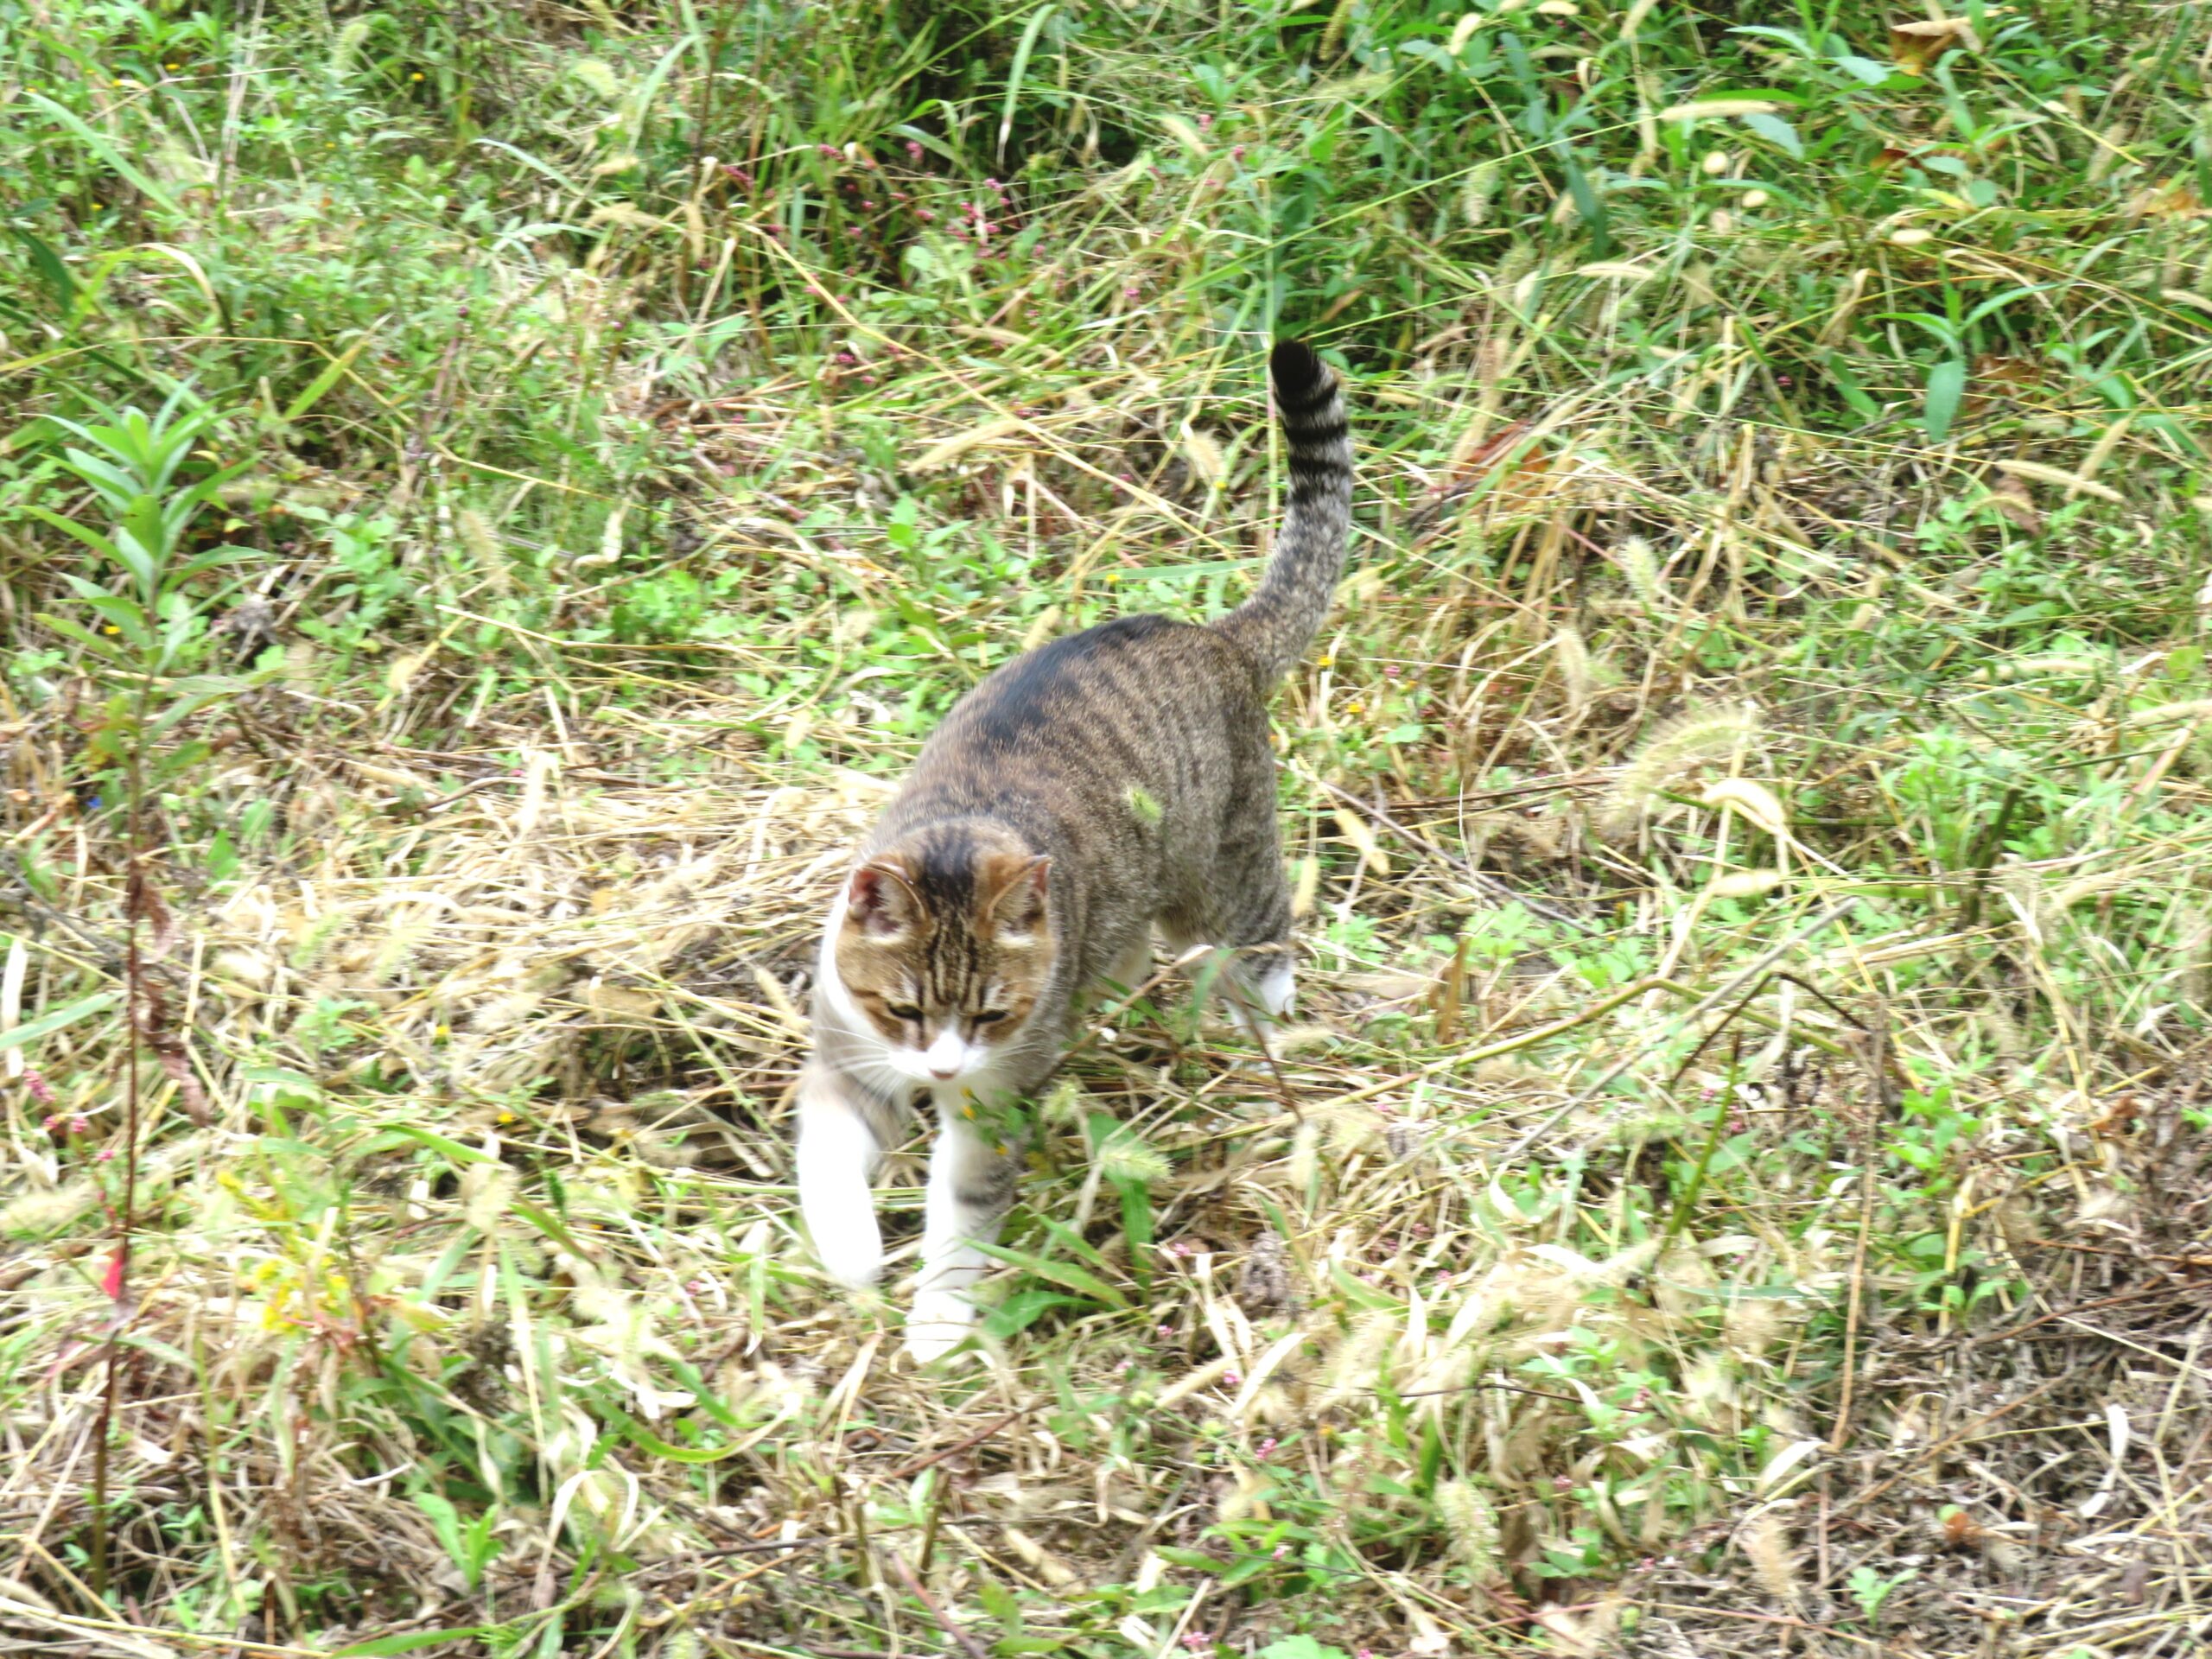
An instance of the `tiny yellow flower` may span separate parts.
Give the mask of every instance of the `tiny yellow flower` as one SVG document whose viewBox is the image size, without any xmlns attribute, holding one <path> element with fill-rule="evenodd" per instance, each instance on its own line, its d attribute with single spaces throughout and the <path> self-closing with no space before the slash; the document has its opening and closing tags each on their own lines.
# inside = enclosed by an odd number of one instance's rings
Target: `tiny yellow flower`
<svg viewBox="0 0 2212 1659">
<path fill-rule="evenodd" d="M 421 82 L 425 79 L 423 72 L 414 72 L 410 77 L 411 81 Z"/>
<path fill-rule="evenodd" d="M 1354 699 L 1347 706 L 1348 712 L 1356 715 L 1364 713 L 1365 706 L 1363 700 Z"/>
<path fill-rule="evenodd" d="M 170 63 L 164 66 L 167 71 L 171 73 L 175 73 L 181 72 L 181 65 L 174 63 Z"/>
<path fill-rule="evenodd" d="M 1319 665 L 1323 668 L 1333 667 L 1333 654 L 1324 654 L 1319 659 Z"/>
</svg>

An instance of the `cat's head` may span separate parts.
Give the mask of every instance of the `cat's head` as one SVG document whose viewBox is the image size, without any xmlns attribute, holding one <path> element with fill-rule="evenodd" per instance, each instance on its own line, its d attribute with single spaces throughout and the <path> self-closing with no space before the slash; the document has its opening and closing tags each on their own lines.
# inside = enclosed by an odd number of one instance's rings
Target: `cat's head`
<svg viewBox="0 0 2212 1659">
<path fill-rule="evenodd" d="M 886 849 L 853 872 L 834 946 L 836 971 L 855 1010 L 887 1042 L 892 1065 L 918 1083 L 946 1082 L 980 1072 L 1019 1034 L 1043 994 L 1057 953 L 1052 923 L 1050 861 L 1007 838 L 935 829 Z"/>
</svg>

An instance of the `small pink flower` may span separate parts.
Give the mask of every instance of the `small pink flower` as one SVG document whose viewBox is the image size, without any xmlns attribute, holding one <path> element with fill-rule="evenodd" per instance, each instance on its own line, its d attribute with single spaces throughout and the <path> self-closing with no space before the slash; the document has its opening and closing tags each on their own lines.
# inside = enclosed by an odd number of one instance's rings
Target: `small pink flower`
<svg viewBox="0 0 2212 1659">
<path fill-rule="evenodd" d="M 1174 1333 L 1173 1325 L 1164 1323 L 1156 1325 L 1155 1332 L 1156 1339 L 1165 1341 L 1172 1338 Z"/>
<path fill-rule="evenodd" d="M 1271 1553 L 1271 1559 L 1278 1561 L 1287 1559 L 1290 1554 L 1290 1547 L 1287 1544 L 1277 1544 Z"/>
<path fill-rule="evenodd" d="M 1261 1441 L 1256 1449 L 1256 1455 L 1263 1459 L 1271 1456 L 1279 1443 L 1274 1437 L 1267 1437 Z"/>
<path fill-rule="evenodd" d="M 1131 283 L 1124 285 L 1122 291 L 1124 297 L 1130 300 L 1135 300 L 1139 296 L 1141 290 L 1136 283 Z"/>
<path fill-rule="evenodd" d="M 1182 1644 L 1193 1654 L 1201 1651 L 1211 1646 L 1211 1637 L 1204 1632 L 1193 1631 L 1185 1634 L 1182 1638 Z"/>
<path fill-rule="evenodd" d="M 37 1069 L 26 1067 L 22 1079 L 25 1088 L 38 1103 L 51 1106 L 55 1103 L 55 1096 L 50 1085 Z"/>
<path fill-rule="evenodd" d="M 69 1125 L 70 1134 L 80 1135 L 88 1134 L 90 1130 L 89 1120 L 86 1116 L 79 1114 L 71 1117 Z"/>
<path fill-rule="evenodd" d="M 984 181 L 986 187 L 995 191 L 1003 188 L 995 178 L 990 178 Z"/>
<path fill-rule="evenodd" d="M 1209 130 L 1213 124 L 1214 118 L 1213 115 L 1210 113 L 1202 113 L 1198 118 L 1198 125 L 1201 131 Z"/>
<path fill-rule="evenodd" d="M 925 223 L 934 222 L 937 215 L 931 211 L 925 208 L 918 210 L 918 218 Z"/>
<path fill-rule="evenodd" d="M 1242 162 L 1246 153 L 1247 146 L 1241 143 L 1233 147 L 1231 153 L 1231 159 L 1233 163 L 1237 163 Z"/>
<path fill-rule="evenodd" d="M 1225 1387 L 1235 1388 L 1240 1386 L 1242 1380 L 1241 1374 L 1232 1370 L 1223 1373 L 1222 1381 Z"/>
<path fill-rule="evenodd" d="M 911 139 L 906 142 L 906 148 L 910 158 L 918 162 L 924 154 L 924 148 L 920 142 Z"/>
<path fill-rule="evenodd" d="M 874 206 L 873 201 L 863 200 L 858 204 L 862 210 L 872 210 Z"/>
<path fill-rule="evenodd" d="M 97 1155 L 97 1161 L 105 1163 L 112 1160 L 116 1155 L 116 1148 L 111 1146 L 102 1147 Z"/>
<path fill-rule="evenodd" d="M 841 153 L 836 145 L 826 143 L 817 144 L 817 153 L 825 157 L 837 157 Z"/>
</svg>

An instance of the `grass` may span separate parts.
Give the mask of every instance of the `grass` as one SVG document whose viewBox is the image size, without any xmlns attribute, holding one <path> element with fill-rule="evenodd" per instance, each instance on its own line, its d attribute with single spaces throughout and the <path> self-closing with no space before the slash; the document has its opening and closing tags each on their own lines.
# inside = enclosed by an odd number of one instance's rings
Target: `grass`
<svg viewBox="0 0 2212 1659">
<path fill-rule="evenodd" d="M 2032 3 L 1910 18 L 1864 6 L 964 4 L 193 10 L 0 3 L 0 817 L 1 1630 L 27 1653 L 556 1655 L 1706 1653 L 2185 1654 L 2206 1641 L 2207 976 L 2212 976 L 2212 144 L 2203 5 Z M 1276 331 L 1314 337 L 1347 371 L 1361 461 L 1357 562 L 1328 633 L 1279 700 L 1284 824 L 1304 903 L 1304 1027 L 1276 1071 L 1250 1068 L 1169 973 L 1077 1052 L 1046 1097 L 981 1359 L 941 1376 L 897 1363 L 899 1300 L 833 1293 L 796 1232 L 786 1142 L 814 930 L 850 843 L 952 699 L 1027 643 L 1131 609 L 1214 614 L 1246 590 L 1281 493 L 1259 364 Z M 919 1229 L 911 1156 L 886 1196 L 901 1240 Z"/>
</svg>

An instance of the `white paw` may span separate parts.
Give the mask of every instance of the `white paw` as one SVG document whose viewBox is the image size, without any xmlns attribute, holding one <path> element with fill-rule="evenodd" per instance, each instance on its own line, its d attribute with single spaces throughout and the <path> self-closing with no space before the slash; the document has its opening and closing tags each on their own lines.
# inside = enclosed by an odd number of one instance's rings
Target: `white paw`
<svg viewBox="0 0 2212 1659">
<path fill-rule="evenodd" d="M 817 1223 L 810 1217 L 810 1230 L 817 1259 L 831 1277 L 850 1288 L 862 1288 L 875 1283 L 881 1275 L 885 1256 L 880 1230 L 873 1212 L 841 1213 L 834 1222 Z"/>
<path fill-rule="evenodd" d="M 976 1308 L 963 1297 L 950 1291 L 925 1289 L 918 1294 L 906 1325 L 905 1349 L 917 1366 L 926 1366 L 945 1357 L 973 1334 L 978 1318 Z"/>
<path fill-rule="evenodd" d="M 841 1245 L 824 1247 L 817 1243 L 817 1253 L 826 1271 L 842 1285 L 856 1290 L 874 1286 L 881 1275 L 885 1255 L 879 1241 L 872 1237 L 865 1241 L 849 1240 Z"/>
</svg>

